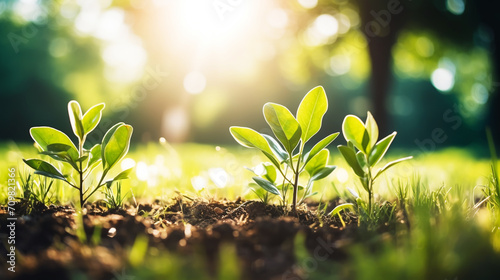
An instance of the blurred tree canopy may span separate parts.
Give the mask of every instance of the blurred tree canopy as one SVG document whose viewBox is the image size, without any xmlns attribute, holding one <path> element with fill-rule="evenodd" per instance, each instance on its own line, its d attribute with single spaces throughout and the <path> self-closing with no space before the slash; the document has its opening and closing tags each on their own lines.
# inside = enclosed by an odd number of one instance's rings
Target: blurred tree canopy
<svg viewBox="0 0 500 280">
<path fill-rule="evenodd" d="M 104 124 L 117 120 L 129 122 L 135 127 L 134 140 L 155 140 L 162 136 L 172 141 L 191 141 L 212 142 L 231 141 L 227 129 L 230 125 L 265 127 L 260 108 L 267 100 L 295 107 L 305 92 L 316 85 L 324 85 L 332 103 L 324 124 L 330 127 L 325 132 L 338 131 L 344 115 L 350 113 L 364 116 L 369 109 L 374 113 L 382 129 L 400 131 L 399 143 L 411 146 L 431 137 L 436 128 L 446 131 L 447 144 L 469 145 L 483 138 L 485 125 L 490 125 L 498 134 L 497 85 L 499 22 L 494 3 L 490 1 L 440 0 L 417 1 L 401 0 L 341 0 L 209 1 L 187 0 L 182 2 L 149 0 L 79 1 L 0 1 L 0 30 L 3 35 L 0 41 L 0 111 L 8 132 L 0 133 L 0 138 L 28 140 L 28 128 L 35 125 L 50 125 L 68 131 L 66 104 L 70 99 L 78 99 L 85 108 L 99 102 L 107 102 Z"/>
</svg>

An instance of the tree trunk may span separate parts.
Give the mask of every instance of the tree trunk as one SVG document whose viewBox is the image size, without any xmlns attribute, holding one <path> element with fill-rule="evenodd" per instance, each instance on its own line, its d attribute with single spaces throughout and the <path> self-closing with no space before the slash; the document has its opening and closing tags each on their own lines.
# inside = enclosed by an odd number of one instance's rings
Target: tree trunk
<svg viewBox="0 0 500 280">
<path fill-rule="evenodd" d="M 388 10 L 386 1 L 365 1 L 364 5 L 360 5 L 360 15 L 362 24 L 361 28 L 367 40 L 369 54 L 371 62 L 371 74 L 369 92 L 372 104 L 372 113 L 377 121 L 380 131 L 385 134 L 389 132 L 390 124 L 388 109 L 388 95 L 392 74 L 392 48 L 396 41 L 398 33 L 401 29 L 404 22 L 404 10 L 401 6 L 401 11 L 396 14 Z"/>
</svg>

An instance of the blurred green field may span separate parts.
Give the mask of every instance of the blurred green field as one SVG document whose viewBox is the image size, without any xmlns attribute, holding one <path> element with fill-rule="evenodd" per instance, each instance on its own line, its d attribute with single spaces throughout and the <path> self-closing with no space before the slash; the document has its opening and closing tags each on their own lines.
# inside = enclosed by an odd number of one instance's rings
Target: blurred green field
<svg viewBox="0 0 500 280">
<path fill-rule="evenodd" d="M 171 145 L 162 142 L 143 145 L 132 145 L 131 151 L 121 163 L 121 169 L 135 167 L 130 179 L 123 181 L 122 186 L 125 191 L 132 191 L 127 200 L 131 203 L 135 200 L 149 200 L 160 199 L 166 201 L 177 196 L 177 192 L 194 197 L 235 199 L 239 197 L 247 199 L 257 199 L 256 195 L 247 187 L 253 174 L 244 167 L 253 167 L 266 160 L 258 151 L 235 146 L 219 146 L 192 144 Z M 457 149 L 448 149 L 429 154 L 414 155 L 414 159 L 397 166 L 386 173 L 375 185 L 375 191 L 381 199 L 391 200 L 395 198 L 395 188 L 398 182 L 405 182 L 417 176 L 430 191 L 442 187 L 453 192 L 460 192 L 461 196 L 468 197 L 472 203 L 482 194 L 478 187 L 487 185 L 491 172 L 489 159 L 475 157 L 471 151 Z M 360 194 L 364 194 L 356 177 L 335 149 L 329 163 L 339 167 L 328 177 L 315 183 L 314 188 L 319 194 L 312 199 L 328 200 L 340 196 L 347 196 L 346 187 L 357 189 Z M 18 176 L 32 171 L 22 161 L 22 159 L 38 157 L 36 150 L 31 144 L 1 143 L 0 150 L 0 168 L 6 171 L 10 167 L 16 167 Z M 54 187 L 54 201 L 63 204 L 76 203 L 78 192 L 56 181 Z M 408 155 L 403 151 L 397 151 L 387 157 L 386 162 L 401 155 Z M 1 172 L 1 185 L 6 186 L 8 172 Z M 6 203 L 6 195 L 4 191 L 0 196 L 0 203 Z M 60 168 L 61 163 L 49 160 Z M 94 199 L 99 199 L 103 194 L 98 194 Z M 119 173 L 118 167 L 115 173 Z"/>
</svg>

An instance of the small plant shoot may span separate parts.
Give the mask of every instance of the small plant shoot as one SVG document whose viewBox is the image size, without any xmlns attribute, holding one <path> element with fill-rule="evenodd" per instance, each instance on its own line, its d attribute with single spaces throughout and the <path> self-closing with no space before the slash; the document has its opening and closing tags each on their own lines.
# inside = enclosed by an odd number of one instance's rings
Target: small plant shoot
<svg viewBox="0 0 500 280">
<path fill-rule="evenodd" d="M 94 130 L 100 121 L 105 104 L 103 103 L 93 106 L 83 115 L 78 101 L 70 101 L 68 105 L 69 117 L 72 129 L 78 140 L 78 146 L 74 144 L 66 134 L 52 127 L 31 127 L 30 132 L 31 136 L 40 150 L 42 155 L 46 155 L 57 161 L 62 162 L 65 169 L 61 171 L 50 162 L 40 159 L 23 159 L 26 164 L 35 170 L 35 174 L 41 175 L 63 181 L 79 191 L 80 207 L 98 190 L 105 185 L 110 185 L 116 181 L 128 178 L 131 169 L 124 170 L 112 179 L 105 179 L 109 172 L 128 152 L 133 129 L 132 126 L 120 122 L 111 127 L 104 136 L 101 143 L 95 145 L 89 149 L 84 148 L 85 141 L 90 132 Z M 102 170 L 102 174 L 98 180 L 90 180 L 97 183 L 92 186 L 85 184 L 89 177 L 100 163 Z M 77 176 L 73 176 L 72 171 L 76 172 Z"/>
<path fill-rule="evenodd" d="M 313 195 L 312 190 L 313 182 L 325 178 L 337 168 L 328 164 L 330 154 L 327 147 L 340 133 L 333 133 L 317 143 L 309 150 L 305 152 L 305 144 L 320 130 L 323 117 L 328 108 L 327 96 L 322 86 L 318 86 L 307 93 L 301 102 L 295 116 L 284 106 L 273 103 L 266 103 L 263 108 L 263 114 L 275 137 L 257 132 L 249 128 L 234 126 L 230 128 L 230 133 L 239 144 L 245 147 L 259 149 L 271 162 L 262 163 L 260 167 L 252 170 L 257 176 L 252 178 L 260 187 L 269 193 L 280 196 L 285 206 L 287 199 L 286 194 L 289 189 L 293 189 L 292 200 L 292 211 L 296 211 L 296 206 L 306 198 Z M 299 176 L 305 172 L 310 176 L 305 188 L 299 184 Z M 302 199 L 298 202 L 299 188 L 303 190 Z"/>
<path fill-rule="evenodd" d="M 396 131 L 379 141 L 378 140 L 379 134 L 378 125 L 370 112 L 368 112 L 365 124 L 357 117 L 353 115 L 346 116 L 343 122 L 342 128 L 344 137 L 347 141 L 347 145 L 339 145 L 338 149 L 346 161 L 360 180 L 363 187 L 368 192 L 368 212 L 370 216 L 372 212 L 373 186 L 374 181 L 384 172 L 391 167 L 399 163 L 412 158 L 411 156 L 391 161 L 381 168 L 377 169 L 375 167 L 383 158 L 390 146 L 396 135 Z"/>
</svg>

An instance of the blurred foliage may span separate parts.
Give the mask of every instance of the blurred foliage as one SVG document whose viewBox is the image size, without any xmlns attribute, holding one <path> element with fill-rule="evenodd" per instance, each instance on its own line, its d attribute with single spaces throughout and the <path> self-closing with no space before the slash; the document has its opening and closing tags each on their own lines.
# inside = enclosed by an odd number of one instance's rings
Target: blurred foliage
<svg viewBox="0 0 500 280">
<path fill-rule="evenodd" d="M 389 9 L 390 1 L 381 0 L 373 1 L 360 0 L 298 1 L 233 2 L 227 10 L 217 10 L 211 1 L 96 1 L 0 0 L 0 32 L 5 35 L 0 42 L 0 116 L 6 121 L 0 139 L 28 140 L 27 128 L 45 123 L 67 130 L 64 106 L 70 99 L 77 99 L 84 107 L 104 101 L 111 110 L 103 119 L 104 132 L 114 121 L 125 121 L 137 128 L 134 141 L 156 140 L 162 136 L 173 142 L 194 141 L 210 143 L 231 141 L 227 128 L 233 124 L 264 128 L 266 123 L 260 118 L 248 118 L 268 100 L 289 106 L 297 104 L 303 92 L 316 85 L 323 85 L 329 94 L 330 109 L 324 120 L 334 131 L 340 129 L 342 117 L 350 112 L 361 116 L 383 102 L 390 120 L 380 122 L 405 134 L 394 145 L 416 147 L 415 141 L 431 135 L 436 126 L 445 130 L 450 127 L 443 115 L 458 105 L 457 115 L 463 120 L 459 128 L 450 130 L 448 140 L 436 146 L 482 144 L 478 133 L 482 133 L 486 124 L 492 125 L 497 100 L 495 96 L 496 40 L 495 17 L 487 13 L 491 7 L 487 1 L 440 0 L 436 1 L 395 1 L 400 4 Z M 387 65 L 375 59 L 370 49 L 388 38 L 392 31 L 397 35 L 387 46 Z M 203 74 L 201 93 L 190 94 L 186 87 L 186 78 L 193 72 Z M 383 96 L 373 95 L 373 78 L 388 86 Z M 375 36 L 367 36 L 367 28 L 372 22 L 383 26 Z M 53 108 L 51 114 L 42 113 L 43 107 Z M 387 10 L 402 10 L 387 17 Z M 451 85 L 442 84 L 451 75 Z M 388 76 L 376 76 L 388 69 Z"/>
</svg>

